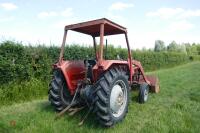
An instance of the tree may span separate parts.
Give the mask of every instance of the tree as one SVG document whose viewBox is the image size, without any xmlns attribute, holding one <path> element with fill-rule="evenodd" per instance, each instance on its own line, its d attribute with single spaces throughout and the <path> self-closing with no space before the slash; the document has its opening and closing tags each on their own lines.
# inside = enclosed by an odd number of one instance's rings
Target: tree
<svg viewBox="0 0 200 133">
<path fill-rule="evenodd" d="M 189 54 L 190 48 L 191 47 L 190 43 L 182 43 L 185 45 L 187 54 Z"/>
<path fill-rule="evenodd" d="M 200 44 L 198 44 L 197 47 L 198 55 L 200 55 Z"/>
<path fill-rule="evenodd" d="M 168 45 L 167 50 L 170 51 L 178 51 L 178 44 L 174 41 L 173 41 Z"/>
<path fill-rule="evenodd" d="M 156 40 L 155 43 L 154 51 L 156 52 L 165 51 L 166 49 L 164 42 L 161 40 Z"/>
<path fill-rule="evenodd" d="M 147 51 L 146 47 L 142 47 L 142 50 L 143 52 Z"/>
<path fill-rule="evenodd" d="M 178 52 L 181 52 L 187 54 L 186 48 L 185 44 L 180 44 L 182 45 L 178 45 Z"/>
<path fill-rule="evenodd" d="M 189 43 L 186 43 L 185 46 L 186 46 L 187 54 L 190 55 L 198 55 L 199 54 L 200 56 L 200 45 L 198 44 L 193 43 L 191 46 Z"/>
</svg>

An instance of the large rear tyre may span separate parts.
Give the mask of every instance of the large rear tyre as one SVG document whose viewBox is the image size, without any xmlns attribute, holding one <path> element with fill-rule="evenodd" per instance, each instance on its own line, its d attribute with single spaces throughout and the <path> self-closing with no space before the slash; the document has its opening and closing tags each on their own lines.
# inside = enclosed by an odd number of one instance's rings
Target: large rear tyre
<svg viewBox="0 0 200 133">
<path fill-rule="evenodd" d="M 64 77 L 61 71 L 59 70 L 55 70 L 53 74 L 53 78 L 49 86 L 49 101 L 50 101 L 52 106 L 54 107 L 56 111 L 62 111 L 65 107 L 69 105 L 72 99 L 72 96 L 71 96 L 66 84 Z"/>
<path fill-rule="evenodd" d="M 96 100 L 94 105 L 97 118 L 98 121 L 104 126 L 110 127 L 124 119 L 128 111 L 129 94 L 129 90 L 128 77 L 125 72 L 121 69 L 117 68 L 113 68 L 109 70 L 98 80 L 97 85 L 97 90 L 95 94 L 95 100 Z"/>
</svg>

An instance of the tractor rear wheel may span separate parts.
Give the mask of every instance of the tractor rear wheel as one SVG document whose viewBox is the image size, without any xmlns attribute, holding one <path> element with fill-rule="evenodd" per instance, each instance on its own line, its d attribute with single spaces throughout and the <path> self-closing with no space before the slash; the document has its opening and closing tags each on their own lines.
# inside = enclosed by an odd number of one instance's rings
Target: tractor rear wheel
<svg viewBox="0 0 200 133">
<path fill-rule="evenodd" d="M 123 120 L 125 117 L 128 111 L 129 94 L 129 90 L 128 77 L 124 71 L 118 68 L 112 68 L 109 70 L 98 80 L 97 85 L 97 90 L 95 93 L 95 105 L 94 103 L 97 120 L 104 126 L 105 126 L 109 127 Z"/>
<path fill-rule="evenodd" d="M 52 106 L 54 107 L 56 111 L 60 111 L 64 109 L 65 107 L 69 105 L 72 99 L 72 96 L 71 96 L 66 84 L 64 77 L 61 71 L 59 70 L 55 70 L 53 74 L 53 78 L 49 86 L 49 101 L 50 101 Z"/>
</svg>

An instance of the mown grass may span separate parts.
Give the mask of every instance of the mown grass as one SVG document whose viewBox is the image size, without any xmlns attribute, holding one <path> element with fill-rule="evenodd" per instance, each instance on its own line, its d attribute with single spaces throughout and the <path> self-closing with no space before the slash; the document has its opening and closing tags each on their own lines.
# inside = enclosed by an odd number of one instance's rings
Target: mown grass
<svg viewBox="0 0 200 133">
<path fill-rule="evenodd" d="M 60 119 L 54 121 L 55 113 L 51 107 L 46 99 L 38 100 L 34 101 L 0 108 L 0 132 L 25 132 L 25 133 L 29 132 L 33 133 L 44 132 L 73 132 L 71 133 L 80 132 L 111 132 L 115 133 L 116 132 L 125 133 L 129 132 L 156 133 L 164 132 L 187 133 L 196 133 L 200 131 L 200 62 L 196 62 L 188 64 L 169 69 L 161 70 L 150 73 L 158 75 L 160 82 L 161 90 L 159 94 L 150 94 L 149 101 L 145 104 L 141 105 L 136 102 L 137 96 L 136 92 L 132 92 L 131 102 L 129 107 L 129 111 L 124 121 L 111 128 L 106 129 L 98 125 L 95 120 L 95 116 L 91 114 L 82 127 L 78 127 L 78 123 L 85 111 L 83 111 L 74 116 L 70 116 L 66 115 Z"/>
</svg>

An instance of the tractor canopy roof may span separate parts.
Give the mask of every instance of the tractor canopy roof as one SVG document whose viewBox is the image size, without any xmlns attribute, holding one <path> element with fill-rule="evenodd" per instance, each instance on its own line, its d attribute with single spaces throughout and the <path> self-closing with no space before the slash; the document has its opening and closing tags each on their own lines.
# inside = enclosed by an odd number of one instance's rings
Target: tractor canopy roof
<svg viewBox="0 0 200 133">
<path fill-rule="evenodd" d="M 126 28 L 109 20 L 105 18 L 101 18 L 103 19 L 99 19 L 85 22 L 69 25 L 65 26 L 65 30 L 70 30 L 75 31 L 86 34 L 96 37 L 100 36 L 100 25 L 103 24 L 104 24 L 104 33 L 105 37 L 107 35 L 122 34 L 127 32 Z"/>
</svg>

